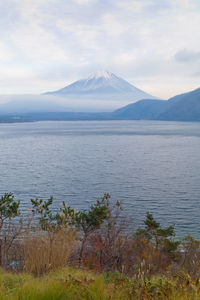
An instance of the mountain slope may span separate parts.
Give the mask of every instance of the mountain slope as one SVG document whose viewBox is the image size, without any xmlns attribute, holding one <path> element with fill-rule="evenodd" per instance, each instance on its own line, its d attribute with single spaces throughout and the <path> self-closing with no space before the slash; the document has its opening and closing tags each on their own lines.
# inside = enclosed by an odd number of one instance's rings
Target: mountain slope
<svg viewBox="0 0 200 300">
<path fill-rule="evenodd" d="M 135 103 L 130 104 L 113 112 L 112 116 L 115 118 L 120 119 L 139 120 L 143 119 L 144 120 L 156 120 L 157 117 L 168 108 L 169 104 L 169 102 L 168 101 L 160 100 L 144 99 L 139 101 Z"/>
<path fill-rule="evenodd" d="M 156 99 L 152 96 L 135 87 L 123 79 L 107 71 L 99 71 L 89 76 L 88 78 L 79 80 L 63 88 L 56 91 L 44 93 L 47 95 L 53 95 L 65 97 L 78 98 L 87 98 L 115 100 L 125 100 L 134 101 L 145 98 Z"/>
<path fill-rule="evenodd" d="M 149 120 L 184 121 L 200 121 L 200 88 L 196 89 L 196 90 L 173 97 L 166 101 L 160 100 L 154 100 L 150 99 L 146 100 L 141 100 L 135 103 L 130 104 L 126 106 L 114 111 L 112 115 L 114 119 L 119 119 L 140 120 L 138 119 Z"/>
<path fill-rule="evenodd" d="M 168 101 L 170 104 L 167 110 L 160 114 L 159 119 L 160 120 L 166 120 L 187 121 L 200 121 L 200 88 L 199 88 L 195 90 L 184 94 L 178 95 L 174 97 L 169 99 Z"/>
</svg>

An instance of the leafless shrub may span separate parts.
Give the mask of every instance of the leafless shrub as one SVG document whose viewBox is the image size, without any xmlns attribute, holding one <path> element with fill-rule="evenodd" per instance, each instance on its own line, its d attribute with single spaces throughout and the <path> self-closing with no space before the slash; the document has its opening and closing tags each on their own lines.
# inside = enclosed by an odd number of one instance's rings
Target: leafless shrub
<svg viewBox="0 0 200 300">
<path fill-rule="evenodd" d="M 0 241 L 1 239 L 1 264 L 4 268 L 9 269 L 13 269 L 13 267 L 18 261 L 18 268 L 23 266 L 21 264 L 23 253 L 23 247 L 21 242 L 23 238 L 23 236 L 24 224 L 23 219 L 18 220 L 18 221 L 10 219 L 4 224 L 4 228 L 1 232 Z"/>
</svg>

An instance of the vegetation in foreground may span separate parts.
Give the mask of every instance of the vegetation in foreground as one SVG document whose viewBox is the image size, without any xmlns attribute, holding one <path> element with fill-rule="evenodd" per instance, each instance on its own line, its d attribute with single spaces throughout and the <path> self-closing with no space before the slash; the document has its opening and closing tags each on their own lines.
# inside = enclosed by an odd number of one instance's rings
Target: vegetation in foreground
<svg viewBox="0 0 200 300">
<path fill-rule="evenodd" d="M 32 210 L 27 218 L 20 218 L 20 201 L 16 201 L 11 193 L 3 195 L 0 199 L 0 299 L 114 299 L 200 299 L 200 242 L 188 235 L 180 241 L 175 240 L 175 231 L 173 225 L 163 229 L 150 213 L 146 213 L 146 219 L 142 228 L 133 229 L 124 217 L 120 201 L 115 203 L 110 201 L 110 195 L 106 194 L 86 211 L 77 211 L 68 206 L 64 202 L 58 211 L 54 210 L 52 196 L 49 200 L 31 199 Z"/>
<path fill-rule="evenodd" d="M 35 279 L 33 276 L 26 274 L 12 274 L 1 271 L 0 274 L 0 299 L 5 300 L 47 300 L 52 299 L 56 300 L 67 299 L 71 300 L 73 299 L 104 300 L 116 299 L 120 300 L 137 299 L 164 299 L 185 300 L 200 299 L 200 294 L 199 281 L 194 281 L 188 275 L 184 278 L 175 278 L 166 273 L 165 275 L 155 276 L 149 278 L 145 278 L 144 274 L 140 274 L 138 278 L 134 277 L 130 278 L 117 272 L 110 272 L 99 274 L 89 271 L 77 269 L 65 268 Z"/>
</svg>

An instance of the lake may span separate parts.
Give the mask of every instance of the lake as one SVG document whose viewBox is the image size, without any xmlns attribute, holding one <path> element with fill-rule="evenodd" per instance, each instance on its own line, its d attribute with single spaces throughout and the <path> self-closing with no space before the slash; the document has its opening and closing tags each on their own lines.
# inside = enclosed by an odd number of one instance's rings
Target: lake
<svg viewBox="0 0 200 300">
<path fill-rule="evenodd" d="M 200 239 L 200 123 L 145 121 L 76 121 L 74 122 L 47 122 L 4 124 L 0 124 L 0 194 L 7 192 L 13 192 L 17 199 L 21 199 L 22 209 L 24 213 L 30 205 L 30 198 L 38 197 L 46 199 L 51 195 L 55 197 L 54 209 L 59 208 L 59 202 L 64 200 L 70 205 L 78 209 L 87 208 L 98 199 L 102 197 L 105 192 L 109 192 L 113 200 L 122 200 L 125 214 L 133 221 L 133 229 L 144 221 L 146 212 L 150 211 L 163 226 L 174 224 L 178 236 L 182 238 L 186 233 Z"/>
</svg>

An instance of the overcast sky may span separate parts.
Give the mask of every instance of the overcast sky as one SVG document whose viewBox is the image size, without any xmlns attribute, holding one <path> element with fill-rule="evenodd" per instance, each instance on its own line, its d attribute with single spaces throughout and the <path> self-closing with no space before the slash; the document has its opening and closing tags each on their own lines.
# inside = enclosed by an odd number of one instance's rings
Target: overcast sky
<svg viewBox="0 0 200 300">
<path fill-rule="evenodd" d="M 60 88 L 97 70 L 106 69 L 127 80 L 134 85 L 156 96 L 167 99 L 171 96 L 200 87 L 200 0 L 194 0 L 5 0 L 0 0 L 0 94 L 16 94 L 31 93 L 35 94 Z"/>
</svg>

